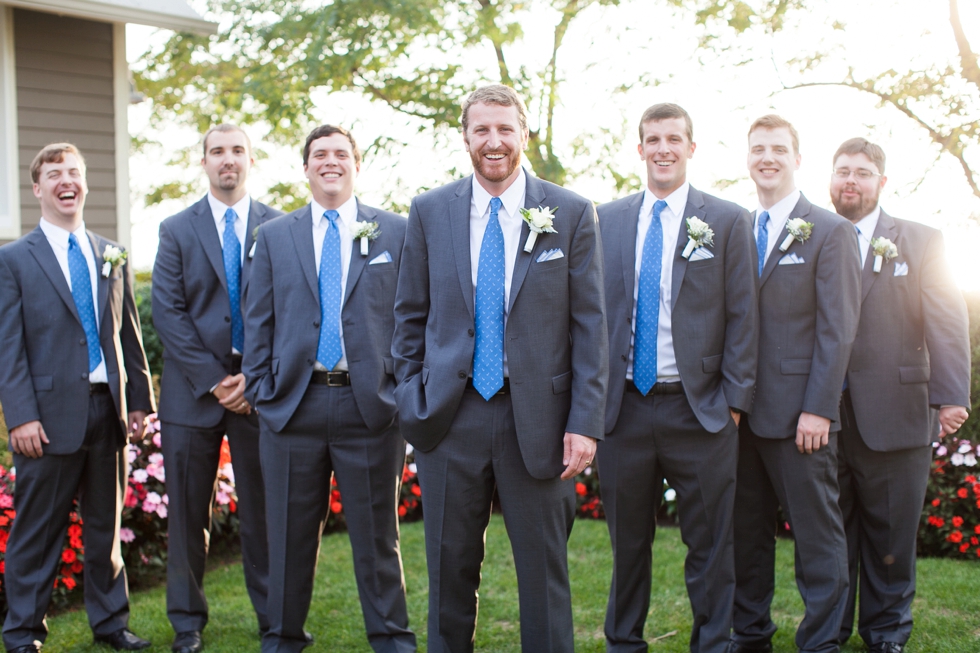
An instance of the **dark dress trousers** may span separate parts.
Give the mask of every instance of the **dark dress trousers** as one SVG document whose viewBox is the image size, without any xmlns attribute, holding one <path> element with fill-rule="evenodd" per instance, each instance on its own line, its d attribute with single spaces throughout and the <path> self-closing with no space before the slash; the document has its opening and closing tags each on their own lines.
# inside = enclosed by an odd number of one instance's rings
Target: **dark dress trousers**
<svg viewBox="0 0 980 653">
<path fill-rule="evenodd" d="M 475 349 L 475 321 L 470 242 L 470 219 L 473 178 L 467 177 L 418 196 L 412 202 L 395 306 L 396 327 L 392 348 L 398 385 L 395 391 L 403 435 L 415 448 L 424 507 L 429 584 L 428 652 L 459 653 L 473 649 L 485 531 L 489 520 L 493 490 L 497 489 L 512 546 L 519 587 L 522 651 L 555 653 L 574 650 L 566 547 L 574 516 L 573 482 L 561 480 L 564 432 L 602 439 L 608 360 L 602 281 L 602 257 L 594 208 L 589 201 L 565 189 L 527 175 L 524 208 L 555 207 L 554 233 L 540 233 L 531 253 L 523 251 L 530 229 L 523 223 L 515 261 L 504 261 L 513 269 L 504 342 L 509 369 L 509 394 L 496 394 L 488 401 L 467 386 Z M 543 251 L 561 249 L 561 257 L 539 262 Z"/>
<path fill-rule="evenodd" d="M 43 231 L 38 228 L 0 250 L 0 397 L 9 429 L 39 419 L 49 440 L 40 459 L 14 454 L 17 477 L 14 520 L 5 554 L 5 586 L 8 610 L 2 633 L 7 650 L 45 640 L 47 629 L 44 618 L 50 600 L 73 500 L 78 496 L 83 521 L 85 600 L 90 625 L 95 635 L 107 635 L 127 626 L 129 613 L 127 580 L 120 549 L 119 522 L 128 473 L 125 451 L 128 412 L 155 409 L 127 263 L 113 268 L 108 277 L 102 275 L 104 247 L 117 244 L 87 231 L 95 257 L 98 280 L 96 310 L 109 394 L 93 394 L 89 381 L 89 357 L 85 334 L 67 280 Z"/>
<path fill-rule="evenodd" d="M 248 592 L 261 630 L 267 630 L 266 599 L 268 588 L 268 562 L 264 491 L 259 456 L 258 416 L 236 414 L 223 408 L 210 390 L 228 375 L 240 373 L 240 359 L 233 359 L 229 299 L 221 244 L 207 195 L 189 208 L 166 219 L 160 226 L 159 246 L 153 272 L 153 322 L 165 350 L 159 411 L 168 497 L 167 613 L 175 632 L 201 631 L 208 622 L 208 606 L 203 584 L 222 439 L 227 433 L 235 476 L 244 573 Z M 241 298 L 245 297 L 248 285 L 254 229 L 282 213 L 251 199 L 246 231 L 240 287 Z"/>
<path fill-rule="evenodd" d="M 642 634 L 650 603 L 652 546 L 665 477 L 677 494 L 682 537 L 689 548 L 684 570 L 693 614 L 690 651 L 724 653 L 728 647 L 735 582 L 732 511 L 734 506 L 738 435 L 729 407 L 745 412 L 750 408 L 755 380 L 758 339 L 757 266 L 750 219 L 744 208 L 690 188 L 671 265 L 671 329 L 682 394 L 658 395 L 656 388 L 644 397 L 626 376 L 633 326 L 637 227 L 643 192 L 598 207 L 604 254 L 604 279 L 609 339 L 610 387 L 606 410 L 606 438 L 598 447 L 599 478 L 614 555 L 614 568 L 605 626 L 608 652 L 633 653 L 649 650 Z M 713 231 L 712 259 L 690 260 L 681 256 L 688 240 L 686 219 L 691 216 L 705 221 Z M 662 265 L 660 259 L 641 264 Z"/>
<path fill-rule="evenodd" d="M 759 646 L 770 640 L 776 628 L 769 613 L 774 587 L 776 508 L 781 505 L 795 536 L 796 578 L 806 611 L 795 636 L 799 650 L 808 653 L 836 653 L 839 625 L 846 601 L 847 581 L 845 539 L 838 501 L 837 458 L 840 395 L 847 364 L 857 328 L 860 297 L 860 263 L 854 226 L 838 215 L 814 206 L 802 194 L 788 219 L 801 218 L 813 224 L 812 235 L 803 243 L 794 240 L 785 253 L 778 249 L 788 231 L 780 233 L 762 271 L 759 295 L 760 325 L 759 358 L 755 398 L 748 420 L 741 423 L 735 511 L 735 551 L 736 589 L 732 640 L 743 646 Z M 795 443 L 797 423 L 802 410 L 831 420 L 829 444 L 810 454 L 800 453 Z"/>
<path fill-rule="evenodd" d="M 840 498 L 848 545 L 849 595 L 839 637 L 843 644 L 853 629 L 856 594 L 860 594 L 858 632 L 869 646 L 884 642 L 906 643 L 912 630 L 911 606 L 915 592 L 916 539 L 932 457 L 932 443 L 939 433 L 938 408 L 945 405 L 970 407 L 970 350 L 968 317 L 965 303 L 946 266 L 942 233 L 923 224 L 892 218 L 882 210 L 873 237 L 890 239 L 897 247 L 899 256 L 884 263 L 879 273 L 873 272 L 874 254 L 870 247 L 862 274 L 862 299 L 860 323 L 847 372 L 848 389 L 844 391 L 838 462 Z"/>
<path fill-rule="evenodd" d="M 268 223 L 259 232 L 247 301 L 243 368 L 247 381 L 246 397 L 259 410 L 261 459 L 266 486 L 270 562 L 268 611 L 270 627 L 262 642 L 263 652 L 299 651 L 309 644 L 303 629 L 310 606 L 320 539 L 329 509 L 331 475 L 336 475 L 354 556 L 354 567 L 368 641 L 377 653 L 408 653 L 416 650 L 415 634 L 409 629 L 396 513 L 406 446 L 399 432 L 390 351 L 394 320 L 392 310 L 406 224 L 404 217 L 358 203 L 357 221 L 377 222 L 381 234 L 371 242 L 367 256 L 361 256 L 358 241 L 354 241 L 341 315 L 350 384 L 333 387 L 312 382 L 320 329 L 320 304 L 310 205 Z"/>
</svg>

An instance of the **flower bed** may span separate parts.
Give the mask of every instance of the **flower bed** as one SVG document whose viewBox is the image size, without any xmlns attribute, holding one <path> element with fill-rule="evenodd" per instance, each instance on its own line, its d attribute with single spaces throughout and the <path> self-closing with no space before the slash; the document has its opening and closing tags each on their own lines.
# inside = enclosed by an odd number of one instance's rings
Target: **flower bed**
<svg viewBox="0 0 980 653">
<path fill-rule="evenodd" d="M 953 435 L 934 445 L 934 456 L 927 488 L 925 508 L 922 514 L 918 537 L 918 551 L 920 555 L 971 559 L 980 560 L 980 472 L 977 468 L 977 458 L 980 453 L 980 446 L 974 445 L 970 440 Z"/>
</svg>

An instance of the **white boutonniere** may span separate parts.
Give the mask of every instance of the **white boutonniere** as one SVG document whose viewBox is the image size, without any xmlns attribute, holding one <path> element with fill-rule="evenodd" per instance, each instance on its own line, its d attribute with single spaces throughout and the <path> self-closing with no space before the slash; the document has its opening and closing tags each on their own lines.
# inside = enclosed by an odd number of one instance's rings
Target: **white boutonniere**
<svg viewBox="0 0 980 653">
<path fill-rule="evenodd" d="M 803 243 L 812 235 L 813 223 L 807 222 L 801 218 L 796 218 L 788 221 L 786 227 L 788 234 L 780 245 L 779 250 L 785 253 L 789 248 L 794 240 Z"/>
<path fill-rule="evenodd" d="M 688 259 L 694 251 L 698 248 L 706 246 L 713 246 L 713 231 L 709 225 L 697 217 L 692 217 L 687 218 L 687 231 L 689 239 L 682 253 L 683 258 Z"/>
<path fill-rule="evenodd" d="M 102 274 L 103 278 L 108 278 L 113 270 L 123 265 L 127 258 L 127 253 L 119 248 L 111 245 L 106 245 L 102 256 L 103 260 Z"/>
<path fill-rule="evenodd" d="M 520 208 L 520 212 L 524 220 L 528 225 L 530 232 L 528 238 L 524 247 L 524 251 L 528 253 L 532 252 L 538 234 L 543 232 L 550 233 L 558 233 L 553 227 L 554 212 L 559 208 L 540 207 L 535 209 L 530 209 Z"/>
<path fill-rule="evenodd" d="M 373 222 L 355 221 L 351 227 L 351 232 L 354 239 L 360 241 L 360 252 L 361 256 L 368 256 L 369 241 L 377 238 L 381 232 L 378 226 L 377 222 Z"/>
<path fill-rule="evenodd" d="M 880 273 L 883 262 L 887 261 L 898 256 L 897 246 L 889 239 L 880 237 L 872 240 L 870 245 L 875 256 L 873 269 L 874 273 Z"/>
<path fill-rule="evenodd" d="M 259 227 L 260 226 L 256 226 L 252 232 L 252 238 L 253 242 L 250 249 L 248 253 L 248 258 L 251 259 L 253 258 L 256 250 L 256 243 Z"/>
</svg>

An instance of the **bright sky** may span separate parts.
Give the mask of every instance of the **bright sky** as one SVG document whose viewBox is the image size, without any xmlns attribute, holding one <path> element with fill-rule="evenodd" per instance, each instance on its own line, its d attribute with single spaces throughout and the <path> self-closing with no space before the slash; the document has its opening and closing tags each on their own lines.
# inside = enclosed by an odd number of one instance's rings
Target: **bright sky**
<svg viewBox="0 0 980 653">
<path fill-rule="evenodd" d="M 558 58 L 564 76 L 555 139 L 560 152 L 571 153 L 570 142 L 579 137 L 589 146 L 602 129 L 626 136 L 612 154 L 620 171 L 646 175 L 636 152 L 636 124 L 644 108 L 659 101 L 677 102 L 692 114 L 698 151 L 688 168 L 691 184 L 754 210 L 756 193 L 745 168 L 745 134 L 754 117 L 775 111 L 793 122 L 801 136 L 802 165 L 796 183 L 813 202 L 832 209 L 827 191 L 834 150 L 846 138 L 863 135 L 886 149 L 888 181 L 880 204 L 892 215 L 925 223 L 944 230 L 949 261 L 961 287 L 980 291 L 980 201 L 972 195 L 956 160 L 942 155 L 923 130 L 892 107 L 879 107 L 872 97 L 847 89 L 828 87 L 781 91 L 781 85 L 800 80 L 786 62 L 825 46 L 832 54 L 807 81 L 839 80 L 851 64 L 857 75 L 949 64 L 956 56 L 946 0 L 881 0 L 875 3 L 829 0 L 811 3 L 826 8 L 775 36 L 740 37 L 728 55 L 717 56 L 698 49 L 691 18 L 650 0 L 627 0 L 618 7 L 594 7 L 572 24 Z M 434 141 L 430 133 L 418 133 L 419 123 L 355 95 L 313 92 L 317 107 L 314 120 L 349 126 L 360 144 L 368 144 L 383 135 L 405 142 L 389 157 L 366 158 L 356 188 L 366 203 L 384 204 L 387 195 L 406 205 L 416 189 L 446 183 L 448 169 L 470 170 L 460 135 Z M 137 268 L 150 268 L 155 256 L 159 221 L 188 204 L 175 201 L 145 208 L 140 198 L 154 184 L 175 179 L 189 181 L 205 179 L 197 164 L 181 169 L 166 165 L 171 153 L 156 148 L 131 158 L 133 197 L 133 260 Z M 252 172 L 249 190 L 258 198 L 275 182 L 304 180 L 299 147 L 283 148 L 261 143 L 263 130 L 258 126 L 248 132 L 266 155 Z M 554 14 L 541 10 L 524 21 L 525 40 L 505 52 L 510 66 L 541 70 L 549 55 Z M 585 172 L 568 186 L 599 203 L 616 198 L 612 186 L 598 175 L 597 146 L 572 163 Z M 130 108 L 130 129 L 134 135 L 151 135 L 175 149 L 197 143 L 199 134 L 173 126 L 156 133 L 147 126 L 148 105 Z M 960 0 L 961 19 L 975 52 L 980 50 L 980 1 Z M 129 59 L 136 60 L 148 43 L 160 42 L 167 33 L 133 25 L 128 28 Z M 485 52 L 473 52 L 466 60 L 471 77 L 494 81 L 495 64 L 489 45 Z M 617 85 L 637 81 L 627 93 L 615 93 Z M 845 30 L 831 30 L 831 19 L 845 21 Z M 973 152 L 973 169 L 980 172 L 980 152 Z M 715 186 L 721 180 L 735 181 L 729 185 Z"/>
</svg>

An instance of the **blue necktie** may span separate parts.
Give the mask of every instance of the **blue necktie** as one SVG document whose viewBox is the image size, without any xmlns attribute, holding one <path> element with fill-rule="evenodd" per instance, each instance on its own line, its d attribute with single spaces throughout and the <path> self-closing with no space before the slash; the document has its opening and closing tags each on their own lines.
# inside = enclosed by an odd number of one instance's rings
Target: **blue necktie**
<svg viewBox="0 0 980 653">
<path fill-rule="evenodd" d="M 855 229 L 856 233 L 858 248 L 858 256 L 859 262 L 863 269 L 864 263 L 864 258 L 862 252 L 862 246 L 861 237 L 862 233 L 859 227 L 855 224 Z"/>
<path fill-rule="evenodd" d="M 490 215 L 481 246 L 477 276 L 475 311 L 476 335 L 473 369 L 473 384 L 476 389 L 487 401 L 503 387 L 504 312 L 505 302 L 505 258 L 503 234 L 498 219 L 498 213 L 503 203 L 495 196 L 490 202 Z"/>
<path fill-rule="evenodd" d="M 769 215 L 767 211 L 763 211 L 758 217 L 757 242 L 758 264 L 758 274 L 761 277 L 764 268 L 766 255 L 768 248 L 768 227 Z"/>
<path fill-rule="evenodd" d="M 663 200 L 659 200 L 654 203 L 652 220 L 644 240 L 638 291 L 633 374 L 634 384 L 643 395 L 647 394 L 657 381 L 657 343 L 660 308 L 660 293 L 663 247 L 663 230 L 660 216 L 667 203 Z"/>
<path fill-rule="evenodd" d="M 334 210 L 327 210 L 323 215 L 329 222 L 322 246 L 318 280 L 319 285 L 321 321 L 317 355 L 317 360 L 328 370 L 332 370 L 341 358 L 342 352 L 339 327 L 341 314 L 341 262 L 339 229 L 336 223 L 339 213 Z"/>
<path fill-rule="evenodd" d="M 228 208 L 224 215 L 225 226 L 223 237 L 223 260 L 228 292 L 231 316 L 231 331 L 232 347 L 239 352 L 244 352 L 244 330 L 240 302 L 241 248 L 235 229 L 235 222 L 238 216 L 232 208 Z"/>
<path fill-rule="evenodd" d="M 91 281 L 89 267 L 81 250 L 75 234 L 69 234 L 68 259 L 69 270 L 72 288 L 72 295 L 85 333 L 89 357 L 89 371 L 93 372 L 98 366 L 102 360 L 102 356 L 95 314 Z"/>
</svg>

